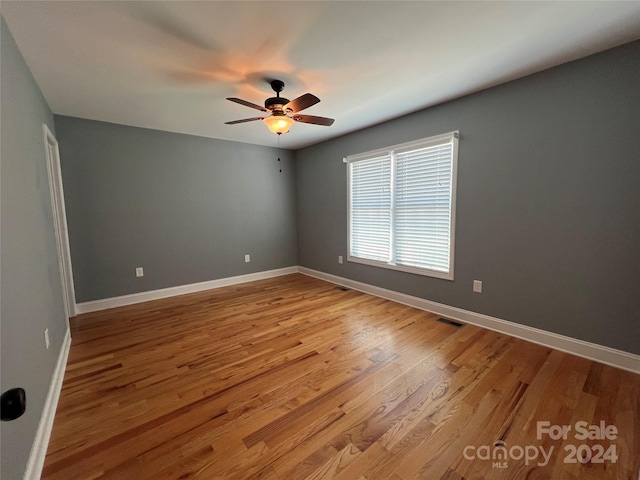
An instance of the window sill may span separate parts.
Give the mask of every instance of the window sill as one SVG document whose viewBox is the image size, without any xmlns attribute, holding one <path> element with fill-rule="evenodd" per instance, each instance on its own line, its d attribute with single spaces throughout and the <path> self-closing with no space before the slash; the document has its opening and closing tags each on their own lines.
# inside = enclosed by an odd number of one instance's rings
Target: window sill
<svg viewBox="0 0 640 480">
<path fill-rule="evenodd" d="M 453 268 L 448 272 L 441 272 L 436 270 L 432 270 L 388 263 L 374 260 L 364 259 L 357 257 L 347 256 L 347 261 L 353 263 L 357 263 L 381 268 L 393 270 L 425 276 L 446 280 L 454 281 Z"/>
</svg>

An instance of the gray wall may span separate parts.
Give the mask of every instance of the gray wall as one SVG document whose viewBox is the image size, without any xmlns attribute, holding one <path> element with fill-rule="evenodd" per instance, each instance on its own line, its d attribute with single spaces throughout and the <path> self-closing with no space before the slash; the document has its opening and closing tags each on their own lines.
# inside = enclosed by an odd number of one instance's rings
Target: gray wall
<svg viewBox="0 0 640 480">
<path fill-rule="evenodd" d="M 40 419 L 53 372 L 67 329 L 53 228 L 53 220 L 49 194 L 42 124 L 46 123 L 54 132 L 53 116 L 23 60 L 3 19 L 0 23 L 1 37 L 1 99 L 1 195 L 1 273 L 0 315 L 1 329 L 1 392 L 16 387 L 25 388 L 27 396 L 27 410 L 23 416 L 11 422 L 3 422 L 1 428 L 1 447 L 0 478 L 7 480 L 22 478 Z M 49 351 L 44 346 L 44 328 L 49 328 L 51 344 Z"/>
<path fill-rule="evenodd" d="M 296 241 L 295 173 L 292 152 L 266 147 L 60 116 L 55 116 L 60 151 L 75 288 L 78 303 L 296 265 L 297 261 Z M 135 267 L 144 267 L 144 277 L 135 277 Z M 244 263 L 244 254 L 251 254 L 251 263 Z"/>
<path fill-rule="evenodd" d="M 640 353 L 640 88 L 640 41 L 568 64 L 296 152 L 298 201 L 298 255 L 299 265 L 457 307 L 634 353 Z M 342 161 L 344 156 L 458 129 L 460 133 L 454 282 L 351 263 L 337 264 L 337 255 L 347 255 L 346 168 Z M 483 280 L 483 294 L 472 293 L 472 280 Z"/>
</svg>

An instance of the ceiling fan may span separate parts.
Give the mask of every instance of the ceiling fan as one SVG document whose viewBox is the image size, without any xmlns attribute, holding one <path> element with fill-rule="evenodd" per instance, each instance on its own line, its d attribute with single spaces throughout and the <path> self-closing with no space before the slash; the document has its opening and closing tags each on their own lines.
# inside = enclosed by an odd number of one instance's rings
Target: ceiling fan
<svg viewBox="0 0 640 480">
<path fill-rule="evenodd" d="M 263 120 L 264 122 L 273 133 L 280 135 L 288 132 L 290 128 L 295 122 L 299 122 L 317 125 L 328 126 L 334 124 L 334 119 L 316 116 L 299 114 L 297 113 L 320 102 L 320 99 L 309 93 L 307 93 L 291 101 L 283 97 L 280 97 L 280 93 L 284 88 L 284 82 L 280 80 L 273 80 L 269 83 L 277 96 L 269 98 L 264 102 L 264 107 L 241 99 L 232 97 L 227 100 L 259 110 L 263 112 L 270 112 L 269 116 L 255 117 L 232 121 L 224 123 L 229 125 L 248 122 L 259 120 Z"/>
</svg>

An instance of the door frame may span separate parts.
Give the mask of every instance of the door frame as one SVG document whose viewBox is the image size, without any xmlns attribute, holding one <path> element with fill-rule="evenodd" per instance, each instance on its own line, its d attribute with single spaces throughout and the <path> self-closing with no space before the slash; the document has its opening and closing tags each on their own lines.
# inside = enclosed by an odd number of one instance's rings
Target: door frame
<svg viewBox="0 0 640 480">
<path fill-rule="evenodd" d="M 64 307 L 67 318 L 76 317 L 76 303 L 67 223 L 58 143 L 56 139 L 46 124 L 43 124 L 44 143 L 53 217 L 54 228 L 58 257 L 58 261 L 63 293 Z"/>
</svg>

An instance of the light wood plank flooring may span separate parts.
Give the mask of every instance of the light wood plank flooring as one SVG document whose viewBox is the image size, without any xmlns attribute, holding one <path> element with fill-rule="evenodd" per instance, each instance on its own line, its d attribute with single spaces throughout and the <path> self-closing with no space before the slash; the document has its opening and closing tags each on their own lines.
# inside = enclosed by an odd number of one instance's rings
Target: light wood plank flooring
<svg viewBox="0 0 640 480">
<path fill-rule="evenodd" d="M 435 315 L 298 274 L 79 316 L 72 323 L 72 345 L 44 470 L 44 479 L 237 479 L 272 480 L 325 479 L 348 480 L 503 479 L 637 479 L 640 460 L 640 376 L 473 326 L 458 327 L 438 321 Z M 617 427 L 615 438 L 579 440 L 580 423 Z M 538 422 L 570 427 L 566 440 L 538 433 Z"/>
</svg>

